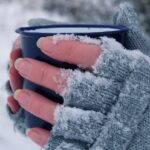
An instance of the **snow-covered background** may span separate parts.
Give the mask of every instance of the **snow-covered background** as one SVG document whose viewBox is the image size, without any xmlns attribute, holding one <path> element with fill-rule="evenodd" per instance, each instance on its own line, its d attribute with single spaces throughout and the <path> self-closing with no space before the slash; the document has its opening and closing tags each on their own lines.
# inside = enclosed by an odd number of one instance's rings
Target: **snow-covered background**
<svg viewBox="0 0 150 150">
<path fill-rule="evenodd" d="M 13 42 L 18 35 L 14 32 L 17 27 L 23 26 L 27 26 L 27 21 L 31 18 L 45 18 L 60 22 L 71 22 L 94 23 L 109 23 L 112 17 L 113 12 L 115 11 L 116 7 L 120 1 L 125 1 L 123 0 L 44 0 L 0 0 L 0 32 L 1 30 L 0 39 L 0 73 L 1 71 L 0 80 L 0 149 L 7 150 L 35 150 L 40 148 L 28 139 L 19 134 L 14 132 L 12 123 L 9 119 L 6 112 L 5 107 L 6 103 L 6 99 L 8 95 L 5 89 L 5 84 L 8 79 L 8 74 L 6 69 L 7 67 L 7 63 L 9 60 L 9 54 L 11 50 Z M 149 22 L 150 24 L 150 0 L 142 0 L 142 1 L 136 0 L 130 0 L 134 2 L 137 9 L 140 13 L 140 18 L 147 31 L 150 31 Z M 137 1 L 138 1 L 139 6 L 137 5 Z"/>
</svg>

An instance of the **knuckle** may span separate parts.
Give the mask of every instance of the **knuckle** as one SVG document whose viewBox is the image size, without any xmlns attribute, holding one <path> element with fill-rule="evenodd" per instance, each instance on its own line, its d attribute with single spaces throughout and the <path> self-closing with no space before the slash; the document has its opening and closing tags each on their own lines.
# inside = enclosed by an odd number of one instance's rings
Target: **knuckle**
<svg viewBox="0 0 150 150">
<path fill-rule="evenodd" d="M 47 70 L 44 66 L 41 70 L 41 73 L 39 77 L 39 81 L 37 82 L 41 83 L 45 83 L 45 82 L 47 78 L 48 72 L 48 68 Z"/>
<path fill-rule="evenodd" d="M 44 107 L 42 105 L 38 107 L 37 110 L 36 114 L 40 117 L 44 119 Z"/>
<path fill-rule="evenodd" d="M 66 61 L 71 60 L 72 60 L 74 53 L 72 52 L 74 52 L 76 48 L 76 44 L 72 43 L 68 45 L 68 49 L 67 47 L 64 52 L 66 57 L 65 56 Z"/>
</svg>

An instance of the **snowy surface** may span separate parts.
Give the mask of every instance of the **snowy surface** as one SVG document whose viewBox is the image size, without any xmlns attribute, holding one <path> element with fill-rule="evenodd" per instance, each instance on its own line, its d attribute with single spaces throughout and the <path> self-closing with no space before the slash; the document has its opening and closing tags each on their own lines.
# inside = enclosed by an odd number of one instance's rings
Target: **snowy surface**
<svg viewBox="0 0 150 150">
<path fill-rule="evenodd" d="M 8 59 L 9 61 L 9 54 L 11 50 L 13 41 L 14 41 L 17 36 L 17 34 L 15 34 L 14 30 L 20 26 L 26 26 L 27 24 L 27 20 L 31 18 L 38 17 L 43 18 L 51 18 L 51 20 L 56 20 L 56 21 L 60 20 L 60 18 L 60 17 L 54 14 L 51 14 L 51 16 L 48 16 L 44 11 L 37 7 L 38 8 L 30 9 L 26 9 L 25 5 L 20 4 L 24 2 L 20 1 L 15 0 L 17 1 L 12 1 L 9 3 L 6 1 L 2 2 L 1 0 L 0 5 L 0 19 L 1 17 L 0 26 L 0 32 L 1 30 L 0 39 L 0 69 L 1 73 L 0 78 L 0 149 L 3 150 L 33 150 L 40 149 L 40 147 L 39 147 L 33 143 L 33 142 L 19 134 L 14 132 L 12 123 L 9 119 L 6 112 L 5 107 L 6 103 L 6 99 L 8 95 L 6 91 L 4 86 L 6 81 L 8 80 L 8 75 L 6 70 Z M 36 3 L 41 2 L 37 0 Z M 63 21 L 66 21 L 65 17 Z M 40 6 L 40 4 L 36 6 Z M 63 20 L 62 16 L 61 20 Z"/>
</svg>

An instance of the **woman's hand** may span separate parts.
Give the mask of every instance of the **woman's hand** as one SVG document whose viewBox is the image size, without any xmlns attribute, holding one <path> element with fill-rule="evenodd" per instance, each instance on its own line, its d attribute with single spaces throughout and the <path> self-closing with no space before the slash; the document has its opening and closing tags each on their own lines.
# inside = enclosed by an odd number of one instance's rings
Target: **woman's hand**
<svg viewBox="0 0 150 150">
<path fill-rule="evenodd" d="M 55 124 L 54 116 L 54 112 L 58 104 L 54 102 L 49 100 L 43 96 L 33 91 L 25 89 L 21 90 L 22 86 L 22 77 L 27 79 L 37 84 L 51 89 L 59 94 L 64 91 L 67 86 L 67 80 L 70 75 L 67 71 L 63 72 L 63 77 L 61 73 L 61 69 L 45 63 L 40 61 L 35 60 L 30 58 L 21 58 L 20 60 L 21 55 L 20 44 L 16 44 L 18 45 L 17 49 L 13 50 L 11 54 L 11 59 L 10 76 L 11 86 L 14 92 L 17 88 L 18 89 L 13 96 L 8 97 L 8 103 L 10 107 L 14 113 L 18 111 L 20 106 L 26 110 L 52 124 Z M 95 44 L 90 44 L 72 40 L 58 40 L 57 44 L 53 44 L 52 38 L 48 37 L 39 39 L 37 45 L 42 51 L 42 52 L 51 57 L 61 61 L 66 62 L 77 65 L 83 68 L 88 70 L 92 70 L 92 65 L 95 64 L 96 60 L 99 56 L 101 52 L 101 50 L 99 46 Z M 47 142 L 50 135 L 49 131 L 44 130 L 39 128 L 35 128 L 27 130 L 27 135 L 34 141 L 38 144 L 43 147 Z M 11 70 L 15 71 L 11 74 Z"/>
<path fill-rule="evenodd" d="M 18 89 L 22 88 L 22 83 L 23 79 L 15 68 L 14 64 L 16 59 L 22 56 L 20 45 L 20 41 L 19 37 L 18 37 L 13 46 L 12 52 L 10 53 L 10 57 L 9 72 L 10 83 L 12 91 L 15 92 L 16 89 Z M 15 113 L 18 111 L 19 111 L 20 106 L 19 105 L 17 101 L 16 102 L 13 96 L 9 96 L 7 99 L 7 103 L 11 109 L 12 112 Z"/>
</svg>

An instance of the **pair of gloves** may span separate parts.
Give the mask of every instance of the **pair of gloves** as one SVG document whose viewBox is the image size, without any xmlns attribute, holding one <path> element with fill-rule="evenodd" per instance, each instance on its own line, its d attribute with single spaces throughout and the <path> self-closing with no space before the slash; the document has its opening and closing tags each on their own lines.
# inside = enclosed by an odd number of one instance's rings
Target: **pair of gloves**
<svg viewBox="0 0 150 150">
<path fill-rule="evenodd" d="M 103 36 L 99 41 L 102 49 L 102 53 L 93 66 L 93 72 L 82 72 L 78 70 L 75 70 L 70 78 L 69 77 L 67 90 L 61 94 L 64 99 L 64 104 L 56 109 L 55 114 L 55 123 L 51 132 L 53 136 L 49 138 L 48 144 L 45 146 L 45 150 L 128 150 L 149 150 L 150 148 L 150 87 L 150 39 L 144 33 L 139 23 L 135 12 L 131 5 L 127 4 L 122 4 L 119 9 L 114 18 L 114 23 L 118 25 L 126 25 L 130 30 L 127 39 L 127 50 L 119 43 L 112 39 Z M 17 114 L 12 114 L 8 107 L 9 116 L 15 121 L 15 127 L 24 133 L 26 129 L 24 122 L 24 115 L 21 109 Z M 47 25 L 52 23 L 50 21 L 44 20 L 32 20 L 28 23 L 31 25 Z M 133 50 L 138 49 L 140 50 Z"/>
</svg>

